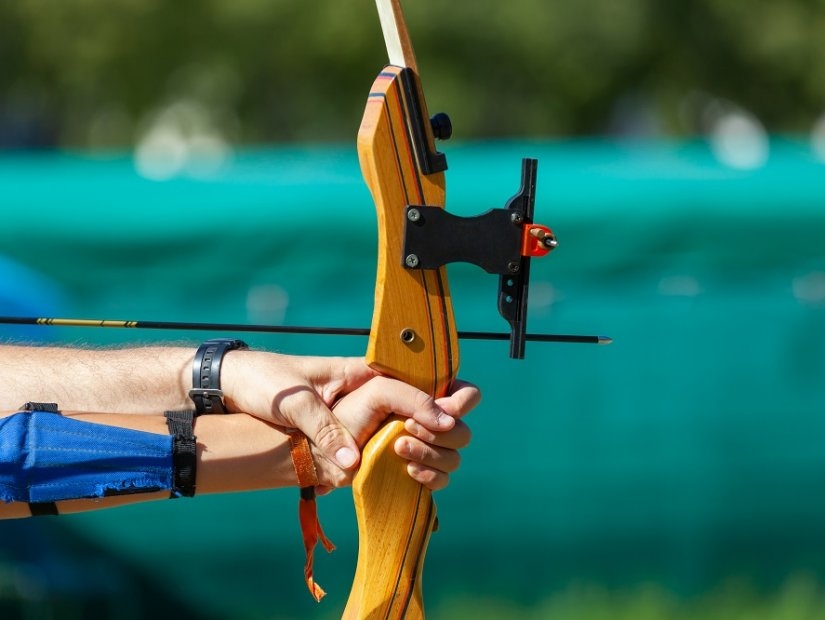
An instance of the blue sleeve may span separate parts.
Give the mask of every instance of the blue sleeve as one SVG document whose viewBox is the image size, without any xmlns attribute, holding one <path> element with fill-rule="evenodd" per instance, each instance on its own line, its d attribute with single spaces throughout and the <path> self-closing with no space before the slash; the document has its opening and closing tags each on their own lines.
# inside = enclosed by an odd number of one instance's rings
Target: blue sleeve
<svg viewBox="0 0 825 620">
<path fill-rule="evenodd" d="M 72 499 L 101 497 L 172 489 L 173 479 L 173 437 L 76 420 L 51 412 L 34 411 L 17 413 L 0 420 L 0 500 L 7 502 L 51 502 Z"/>
</svg>

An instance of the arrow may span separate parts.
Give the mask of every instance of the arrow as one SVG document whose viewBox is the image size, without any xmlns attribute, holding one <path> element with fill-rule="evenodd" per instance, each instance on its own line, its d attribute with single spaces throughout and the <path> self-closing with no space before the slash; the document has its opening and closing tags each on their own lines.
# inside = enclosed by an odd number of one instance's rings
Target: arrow
<svg viewBox="0 0 825 620">
<path fill-rule="evenodd" d="M 370 330 L 366 328 L 353 328 L 270 325 L 231 323 L 117 320 L 44 317 L 18 317 L 0 316 L 0 324 L 75 327 L 124 328 L 166 330 L 244 332 L 317 335 L 356 336 L 370 336 Z M 539 342 L 576 343 L 605 345 L 613 342 L 612 338 L 606 336 L 553 334 L 533 334 L 526 334 L 526 340 Z M 459 338 L 469 340 L 510 340 L 510 334 L 499 332 L 475 331 L 458 331 Z"/>
</svg>

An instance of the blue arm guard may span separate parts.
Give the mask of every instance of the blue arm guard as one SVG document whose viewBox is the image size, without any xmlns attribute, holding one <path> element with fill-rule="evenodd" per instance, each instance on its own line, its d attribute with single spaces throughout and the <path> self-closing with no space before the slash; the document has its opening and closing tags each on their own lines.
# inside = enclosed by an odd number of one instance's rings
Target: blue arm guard
<svg viewBox="0 0 825 620">
<path fill-rule="evenodd" d="M 92 498 L 173 489 L 174 467 L 173 459 L 174 437 L 71 419 L 56 413 L 39 411 L 17 413 L 0 420 L 0 500 L 7 502 L 52 502 L 71 499 Z"/>
</svg>

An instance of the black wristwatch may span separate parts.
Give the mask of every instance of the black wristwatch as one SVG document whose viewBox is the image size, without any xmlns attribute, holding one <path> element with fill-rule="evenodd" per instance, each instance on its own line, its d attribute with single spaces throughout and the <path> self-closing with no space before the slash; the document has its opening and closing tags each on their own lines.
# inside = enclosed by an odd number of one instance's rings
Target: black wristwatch
<svg viewBox="0 0 825 620">
<path fill-rule="evenodd" d="M 193 364 L 193 386 L 189 393 L 190 397 L 194 402 L 197 415 L 216 413 L 227 413 L 220 384 L 220 375 L 221 363 L 225 354 L 229 351 L 239 349 L 248 349 L 248 345 L 241 340 L 228 338 L 209 339 L 199 347 L 196 353 Z"/>
</svg>

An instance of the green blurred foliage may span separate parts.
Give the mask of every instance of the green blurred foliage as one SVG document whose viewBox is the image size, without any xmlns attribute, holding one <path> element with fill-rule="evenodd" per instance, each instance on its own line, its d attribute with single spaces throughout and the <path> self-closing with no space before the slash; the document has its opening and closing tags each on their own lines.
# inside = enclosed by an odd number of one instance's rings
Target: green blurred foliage
<svg viewBox="0 0 825 620">
<path fill-rule="evenodd" d="M 419 0 L 404 7 L 432 110 L 445 109 L 457 118 L 456 134 L 463 138 L 592 134 L 693 134 L 701 132 L 705 102 L 718 97 L 750 111 L 772 132 L 808 132 L 825 107 L 825 7 L 823 0 L 733 2 L 729 0 L 554 0 L 480 0 L 451 3 Z M 368 87 L 386 57 L 373 3 L 320 0 L 310 5 L 292 0 L 60 0 L 8 0 L 0 3 L 0 66 L 0 144 L 58 144 L 90 147 L 130 145 L 158 111 L 178 101 L 195 102 L 201 118 L 231 140 L 244 143 L 349 140 L 355 134 Z"/>
<path fill-rule="evenodd" d="M 480 596 L 449 597 L 428 611 L 429 616 L 454 620 L 777 620 L 825 620 L 825 592 L 815 579 L 803 574 L 797 574 L 788 578 L 782 586 L 772 593 L 758 592 L 744 581 L 732 580 L 715 590 L 691 599 L 677 596 L 658 585 L 644 584 L 624 590 L 612 590 L 592 584 L 574 584 L 532 606 L 523 606 L 510 600 Z M 119 603 L 104 598 L 95 605 L 81 598 L 44 598 L 37 596 L 21 597 L 13 572 L 0 564 L 0 610 L 8 617 L 88 617 L 92 611 L 95 618 L 121 618 L 138 616 L 117 611 Z M 240 612 L 227 616 L 234 620 L 290 620 L 296 616 L 274 609 L 265 615 Z M 166 602 L 167 608 L 152 609 L 152 616 L 160 619 L 193 617 L 182 607 Z M 340 610 L 325 609 L 320 605 L 316 617 L 331 620 L 339 617 Z M 140 617 L 147 617 L 144 609 Z"/>
<path fill-rule="evenodd" d="M 674 595 L 657 585 L 648 584 L 625 590 L 611 590 L 595 585 L 574 585 L 529 609 L 517 607 L 510 602 L 474 598 L 451 600 L 433 612 L 436 618 L 486 620 L 505 618 L 509 620 L 737 620 L 825 620 L 825 594 L 815 580 L 800 573 L 791 577 L 775 592 L 767 595 L 756 591 L 745 582 L 732 580 L 716 590 L 692 599 L 685 599 Z"/>
</svg>

